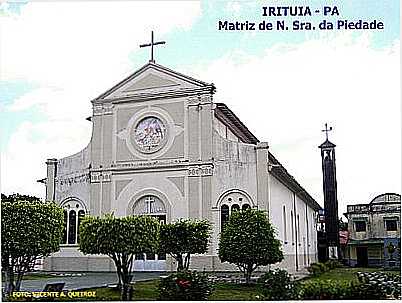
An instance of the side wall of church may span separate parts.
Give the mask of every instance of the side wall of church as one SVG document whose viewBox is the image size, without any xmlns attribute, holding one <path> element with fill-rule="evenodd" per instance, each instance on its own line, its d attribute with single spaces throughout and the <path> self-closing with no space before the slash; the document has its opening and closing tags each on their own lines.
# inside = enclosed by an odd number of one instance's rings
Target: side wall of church
<svg viewBox="0 0 402 303">
<path fill-rule="evenodd" d="M 296 270 L 296 268 L 301 269 L 316 260 L 316 249 L 314 245 L 316 242 L 315 224 L 313 219 L 314 215 L 314 210 L 310 207 L 291 190 L 282 183 L 272 174 L 270 174 L 270 198 L 271 202 L 270 213 L 270 218 L 277 231 L 277 236 L 281 241 L 285 259 L 281 263 L 276 265 L 278 267 L 285 267 L 292 271 Z"/>
<path fill-rule="evenodd" d="M 215 255 L 217 254 L 219 234 L 221 229 L 221 206 L 226 196 L 239 190 L 239 195 L 234 196 L 239 197 L 244 201 L 241 202 L 233 200 L 232 202 L 241 206 L 241 203 L 247 200 L 251 207 L 257 207 L 257 193 L 256 170 L 256 153 L 254 145 L 246 144 L 223 138 L 216 130 L 214 133 L 214 172 L 212 190 L 212 211 L 213 233 L 212 238 L 211 253 Z"/>
</svg>

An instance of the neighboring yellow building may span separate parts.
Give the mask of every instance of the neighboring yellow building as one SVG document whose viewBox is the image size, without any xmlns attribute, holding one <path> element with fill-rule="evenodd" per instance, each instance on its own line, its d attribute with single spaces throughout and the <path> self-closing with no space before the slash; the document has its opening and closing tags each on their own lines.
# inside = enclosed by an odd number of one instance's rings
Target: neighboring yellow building
<svg viewBox="0 0 402 303">
<path fill-rule="evenodd" d="M 376 197 L 368 204 L 364 204 L 348 205 L 345 215 L 348 220 L 349 242 L 348 240 L 345 259 L 350 266 L 367 267 L 376 267 L 380 266 L 389 267 L 400 267 L 400 231 L 401 195 L 392 193 L 386 193 Z"/>
</svg>

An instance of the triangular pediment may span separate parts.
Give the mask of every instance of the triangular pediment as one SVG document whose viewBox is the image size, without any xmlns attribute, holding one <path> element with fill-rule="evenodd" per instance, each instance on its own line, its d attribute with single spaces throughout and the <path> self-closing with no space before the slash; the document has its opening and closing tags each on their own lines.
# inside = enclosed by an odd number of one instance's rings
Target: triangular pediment
<svg viewBox="0 0 402 303">
<path fill-rule="evenodd" d="M 136 91 L 149 89 L 160 88 L 169 86 L 173 86 L 180 85 L 180 84 L 170 79 L 164 78 L 160 76 L 153 74 L 149 74 L 139 80 L 134 82 L 131 86 L 127 87 L 128 88 L 124 90 L 125 92 L 132 91 Z"/>
<path fill-rule="evenodd" d="M 182 91 L 203 88 L 212 86 L 209 84 L 179 73 L 160 65 L 150 62 L 141 68 L 94 100 L 111 99 L 115 99 L 147 95 L 153 95 L 178 91 Z"/>
</svg>

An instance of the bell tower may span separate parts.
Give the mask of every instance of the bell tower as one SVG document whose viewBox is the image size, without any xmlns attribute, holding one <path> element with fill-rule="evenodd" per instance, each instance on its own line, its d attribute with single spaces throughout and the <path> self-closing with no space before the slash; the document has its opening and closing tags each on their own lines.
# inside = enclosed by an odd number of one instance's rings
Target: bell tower
<svg viewBox="0 0 402 303">
<path fill-rule="evenodd" d="M 338 203 L 337 198 L 336 164 L 335 151 L 336 145 L 328 140 L 328 132 L 332 130 L 332 127 L 328 128 L 327 122 L 323 131 L 326 133 L 326 139 L 319 147 L 321 150 L 322 167 L 323 177 L 324 210 L 325 218 L 325 233 L 328 250 L 328 257 L 331 259 L 338 258 L 339 240 Z"/>
</svg>

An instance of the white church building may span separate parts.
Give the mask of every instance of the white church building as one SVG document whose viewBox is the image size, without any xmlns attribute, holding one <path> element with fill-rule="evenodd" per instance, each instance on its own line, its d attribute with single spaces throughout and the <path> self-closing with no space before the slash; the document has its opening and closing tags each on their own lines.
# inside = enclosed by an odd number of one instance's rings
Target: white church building
<svg viewBox="0 0 402 303">
<path fill-rule="evenodd" d="M 220 262 L 217 252 L 219 235 L 223 224 L 235 210 L 252 208 L 266 211 L 277 232 L 277 236 L 282 242 L 285 259 L 277 265 L 293 272 L 300 270 L 317 260 L 316 216 L 320 206 L 288 172 L 269 151 L 268 144 L 257 139 L 227 106 L 214 100 L 215 87 L 157 64 L 152 60 L 137 71 L 92 101 L 93 113 L 89 119 L 93 125 L 92 138 L 87 147 L 77 154 L 64 158 L 47 160 L 46 199 L 60 204 L 65 210 L 65 232 L 60 251 L 45 259 L 44 271 L 114 271 L 113 261 L 106 256 L 83 255 L 78 248 L 78 226 L 82 217 L 87 214 L 95 216 L 112 213 L 116 216 L 126 216 L 144 214 L 157 217 L 162 222 L 172 222 L 181 218 L 208 219 L 213 225 L 211 244 L 206 254 L 192 256 L 190 268 L 201 270 L 237 270 L 232 265 Z M 163 255 L 146 254 L 136 256 L 134 270 L 158 271 L 175 270 L 176 266 L 170 258 Z"/>
</svg>

